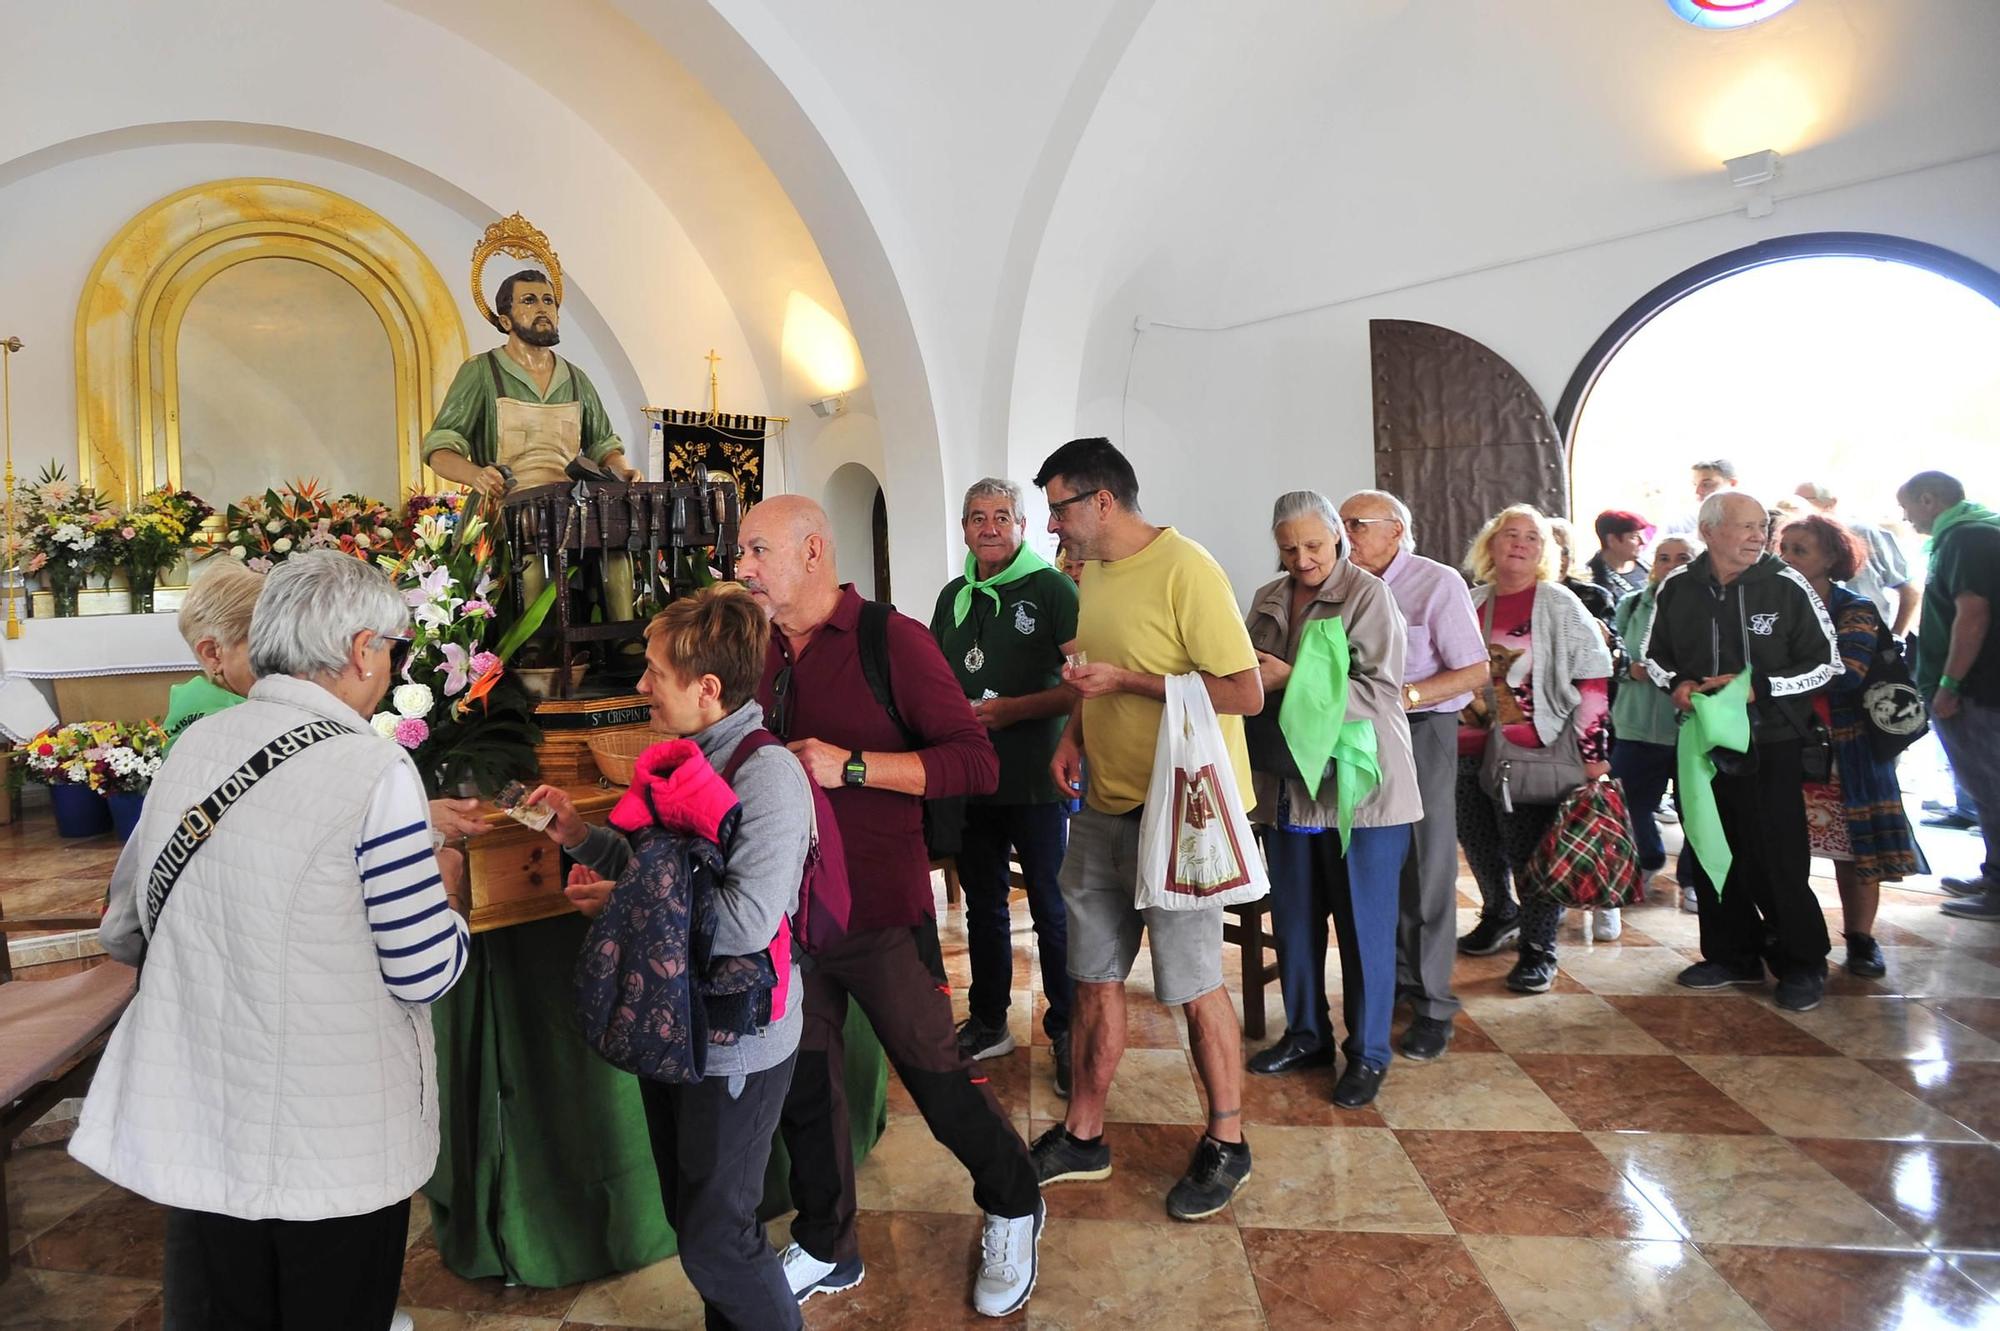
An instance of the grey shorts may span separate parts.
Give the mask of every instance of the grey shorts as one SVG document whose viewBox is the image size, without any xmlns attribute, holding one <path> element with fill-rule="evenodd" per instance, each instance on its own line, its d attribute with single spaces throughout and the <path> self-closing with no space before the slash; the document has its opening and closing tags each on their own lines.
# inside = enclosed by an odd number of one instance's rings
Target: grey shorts
<svg viewBox="0 0 2000 1331">
<path fill-rule="evenodd" d="M 1073 980 L 1088 983 L 1124 982 L 1138 954 L 1143 929 L 1149 940 L 1156 996 L 1161 1003 L 1178 1007 L 1222 987 L 1223 907 L 1214 906 L 1196 910 L 1136 909 L 1133 903 L 1140 818 L 1106 814 L 1086 807 L 1071 819 L 1068 847 L 1059 881 L 1068 917 L 1067 970 Z"/>
</svg>

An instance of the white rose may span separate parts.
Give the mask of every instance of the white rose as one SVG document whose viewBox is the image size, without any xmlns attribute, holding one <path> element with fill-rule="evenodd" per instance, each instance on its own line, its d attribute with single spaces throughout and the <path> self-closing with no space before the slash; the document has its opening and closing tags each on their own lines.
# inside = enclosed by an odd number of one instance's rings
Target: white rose
<svg viewBox="0 0 2000 1331">
<path fill-rule="evenodd" d="M 377 734 L 386 739 L 393 739 L 399 718 L 396 714 L 388 712 L 381 712 L 372 716 L 370 720 L 371 726 Z"/>
<path fill-rule="evenodd" d="M 370 544 L 369 538 L 361 534 L 357 534 L 352 538 L 355 545 L 359 548 L 368 548 Z"/>
<path fill-rule="evenodd" d="M 231 556 L 239 560 L 247 559 L 248 555 L 247 548 L 239 545 L 231 547 Z"/>
<path fill-rule="evenodd" d="M 377 527 L 373 534 L 376 541 L 381 542 L 385 542 L 389 540 L 391 536 L 391 532 L 386 528 L 382 527 Z"/>
<path fill-rule="evenodd" d="M 392 694 L 392 703 L 397 713 L 404 717 L 425 718 L 434 705 L 434 695 L 429 687 L 420 683 L 409 683 L 397 687 Z"/>
<path fill-rule="evenodd" d="M 281 538 L 273 543 L 273 550 L 277 553 L 283 554 L 289 551 L 292 547 L 292 541 L 288 538 Z"/>
<path fill-rule="evenodd" d="M 265 530 L 270 533 L 277 533 L 283 529 L 283 522 L 278 519 L 273 519 L 266 522 L 265 526 Z"/>
</svg>

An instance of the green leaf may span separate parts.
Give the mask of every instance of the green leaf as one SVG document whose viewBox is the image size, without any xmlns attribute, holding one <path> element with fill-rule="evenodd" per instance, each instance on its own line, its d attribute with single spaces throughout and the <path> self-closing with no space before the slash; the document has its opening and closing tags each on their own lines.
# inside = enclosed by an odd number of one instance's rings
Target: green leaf
<svg viewBox="0 0 2000 1331">
<path fill-rule="evenodd" d="M 503 662 L 509 660 L 514 652 L 539 630 L 553 606 L 561 584 L 551 580 L 533 602 L 503 636 L 495 649 L 496 653 Z"/>
</svg>

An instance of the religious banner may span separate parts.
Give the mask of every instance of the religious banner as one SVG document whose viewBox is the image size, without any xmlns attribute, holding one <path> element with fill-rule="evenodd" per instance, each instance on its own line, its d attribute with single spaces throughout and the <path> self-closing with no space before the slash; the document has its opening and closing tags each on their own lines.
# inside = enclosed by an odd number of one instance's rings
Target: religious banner
<svg viewBox="0 0 2000 1331">
<path fill-rule="evenodd" d="M 726 476 L 734 480 L 742 509 L 746 509 L 762 498 L 764 452 L 770 421 L 764 416 L 667 409 L 648 413 L 659 418 L 663 431 L 667 481 L 684 484 L 694 482 L 696 465 L 704 465 L 712 476 Z"/>
</svg>

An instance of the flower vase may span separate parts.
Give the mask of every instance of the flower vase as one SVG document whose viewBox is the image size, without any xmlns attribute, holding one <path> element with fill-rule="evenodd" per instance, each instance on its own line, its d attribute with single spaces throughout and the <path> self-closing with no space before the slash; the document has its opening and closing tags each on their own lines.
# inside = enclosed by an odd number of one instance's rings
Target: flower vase
<svg viewBox="0 0 2000 1331">
<path fill-rule="evenodd" d="M 154 595 L 156 586 L 157 570 L 136 566 L 127 566 L 129 612 L 136 615 L 142 614 L 151 615 L 154 611 Z"/>
<path fill-rule="evenodd" d="M 145 792 L 112 792 L 104 797 L 108 810 L 112 827 L 121 843 L 128 840 L 138 824 L 145 798 Z"/>
<path fill-rule="evenodd" d="M 82 575 L 68 572 L 56 573 L 56 565 L 51 564 L 43 571 L 51 594 L 54 616 L 58 618 L 78 617 L 79 612 L 79 596 L 83 580 Z"/>
<path fill-rule="evenodd" d="M 104 797 L 85 785 L 61 783 L 49 786 L 52 807 L 59 835 L 66 838 L 88 837 L 110 831 L 112 827 L 111 813 Z"/>
</svg>

